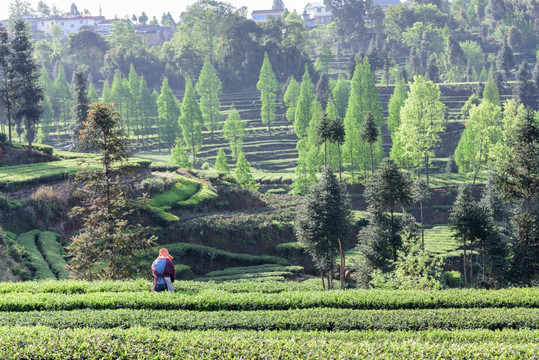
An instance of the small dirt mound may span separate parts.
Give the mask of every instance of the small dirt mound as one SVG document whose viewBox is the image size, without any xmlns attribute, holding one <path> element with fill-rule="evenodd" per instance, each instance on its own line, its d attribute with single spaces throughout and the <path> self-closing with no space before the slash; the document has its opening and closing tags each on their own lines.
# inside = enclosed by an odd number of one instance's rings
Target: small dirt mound
<svg viewBox="0 0 539 360">
<path fill-rule="evenodd" d="M 28 151 L 30 150 L 15 148 L 11 146 L 5 145 L 0 145 L 0 166 L 10 166 L 37 163 L 57 161 L 61 159 L 54 156 L 46 154 L 40 151 L 36 150 Z"/>
</svg>

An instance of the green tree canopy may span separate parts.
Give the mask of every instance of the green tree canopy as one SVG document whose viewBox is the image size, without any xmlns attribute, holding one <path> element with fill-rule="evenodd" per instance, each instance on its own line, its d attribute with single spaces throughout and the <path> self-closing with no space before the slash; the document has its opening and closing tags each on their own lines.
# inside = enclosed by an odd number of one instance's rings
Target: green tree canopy
<svg viewBox="0 0 539 360">
<path fill-rule="evenodd" d="M 196 155 L 202 143 L 202 124 L 203 120 L 201 111 L 195 97 L 194 90 L 191 81 L 187 79 L 185 92 L 181 106 L 181 114 L 179 121 L 182 131 L 183 138 L 186 145 L 191 149 L 193 157 L 193 165 L 196 166 Z"/>
<path fill-rule="evenodd" d="M 214 138 L 214 131 L 220 129 L 222 125 L 222 117 L 220 111 L 220 102 L 219 97 L 222 91 L 222 84 L 215 69 L 209 60 L 210 59 L 206 59 L 203 66 L 195 88 L 200 97 L 200 105 L 206 129 L 210 131 L 212 141 Z"/>
</svg>

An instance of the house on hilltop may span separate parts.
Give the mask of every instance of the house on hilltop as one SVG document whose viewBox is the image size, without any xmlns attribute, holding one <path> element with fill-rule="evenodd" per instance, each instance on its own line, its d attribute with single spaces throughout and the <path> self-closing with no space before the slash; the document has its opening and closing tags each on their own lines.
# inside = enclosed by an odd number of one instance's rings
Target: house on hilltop
<svg viewBox="0 0 539 360">
<path fill-rule="evenodd" d="M 53 19 L 42 19 L 37 22 L 37 30 L 46 34 L 49 34 L 53 26 L 54 25 L 58 25 L 63 31 L 66 38 L 72 33 L 76 33 L 85 28 L 92 29 L 97 26 L 100 22 L 106 19 L 102 16 L 83 16 L 69 14 L 65 17 Z"/>
<path fill-rule="evenodd" d="M 251 19 L 256 22 L 260 22 L 268 20 L 269 17 L 273 17 L 276 18 L 282 15 L 284 11 L 284 9 L 278 9 L 276 10 L 253 10 L 251 14 Z"/>
</svg>

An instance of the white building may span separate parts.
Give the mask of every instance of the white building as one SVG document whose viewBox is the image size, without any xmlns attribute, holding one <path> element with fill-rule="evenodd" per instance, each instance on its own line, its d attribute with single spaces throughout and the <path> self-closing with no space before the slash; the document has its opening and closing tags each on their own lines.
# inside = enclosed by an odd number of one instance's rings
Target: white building
<svg viewBox="0 0 539 360">
<path fill-rule="evenodd" d="M 64 18 L 48 19 L 44 19 L 39 21 L 37 25 L 37 30 L 49 34 L 53 25 L 58 25 L 63 31 L 66 38 L 72 33 L 77 33 L 80 29 L 85 27 L 90 28 L 94 28 L 100 22 L 106 19 L 102 16 L 92 17 L 88 17 L 76 15 L 68 15 Z"/>
<path fill-rule="evenodd" d="M 308 14 L 310 19 L 314 20 L 315 25 L 325 25 L 332 21 L 332 15 L 330 10 L 325 6 L 323 2 L 310 2 L 305 6 L 304 11 L 304 15 Z"/>
</svg>

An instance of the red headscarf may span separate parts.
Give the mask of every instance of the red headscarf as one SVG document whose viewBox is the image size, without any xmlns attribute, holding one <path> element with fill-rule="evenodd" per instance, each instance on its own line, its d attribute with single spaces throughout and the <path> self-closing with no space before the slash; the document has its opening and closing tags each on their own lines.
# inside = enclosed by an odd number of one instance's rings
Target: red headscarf
<svg viewBox="0 0 539 360">
<path fill-rule="evenodd" d="M 160 248 L 158 259 L 168 259 L 173 260 L 173 257 L 171 256 L 166 248 L 162 248 L 161 250 Z"/>
</svg>

